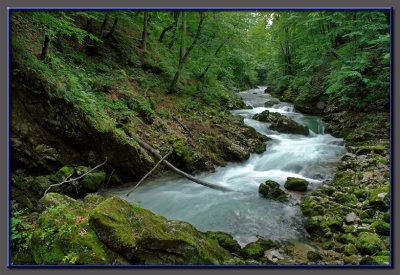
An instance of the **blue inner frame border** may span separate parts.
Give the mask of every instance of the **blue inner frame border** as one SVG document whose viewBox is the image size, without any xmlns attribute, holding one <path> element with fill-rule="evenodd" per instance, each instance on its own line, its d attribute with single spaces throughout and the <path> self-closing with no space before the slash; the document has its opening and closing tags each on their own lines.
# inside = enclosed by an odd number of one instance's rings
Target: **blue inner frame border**
<svg viewBox="0 0 400 275">
<path fill-rule="evenodd" d="M 245 8 L 241 7 L 233 8 L 205 8 L 201 7 L 197 8 L 178 7 L 174 8 L 169 7 L 159 8 L 149 8 L 145 7 L 133 8 L 122 7 L 118 8 L 110 7 L 84 7 L 80 8 L 62 7 L 52 8 L 22 7 L 15 8 L 9 7 L 7 13 L 7 66 L 8 70 L 7 77 L 8 81 L 7 90 L 7 105 L 8 109 L 7 116 L 7 172 L 8 190 L 7 196 L 8 200 L 7 209 L 8 213 L 7 228 L 8 238 L 7 249 L 8 251 L 7 256 L 8 268 L 19 268 L 64 267 L 73 268 L 92 267 L 99 268 L 97 267 L 107 268 L 111 267 L 116 268 L 139 268 L 146 267 L 150 268 L 165 267 L 181 268 L 194 267 L 204 267 L 227 268 L 231 267 L 240 268 L 269 268 L 290 268 L 305 267 L 314 268 L 318 267 L 331 268 L 339 267 L 352 268 L 360 268 L 364 267 L 377 268 L 393 268 L 393 202 L 392 198 L 393 194 L 393 160 L 392 156 L 393 150 L 393 80 L 393 31 L 393 8 L 389 7 L 345 8 L 336 8 L 332 7 L 324 8 L 269 8 L 263 7 Z M 261 10 L 265 11 L 270 10 L 299 10 L 297 11 L 316 10 L 390 10 L 390 246 L 390 265 L 261 265 L 257 266 L 253 265 L 161 265 L 12 265 L 10 253 L 10 220 L 11 216 L 10 207 L 10 148 L 9 144 L 10 138 L 10 41 L 11 37 L 10 28 L 10 12 L 14 10 L 155 10 L 159 11 L 168 10 L 188 10 L 193 11 L 202 10 L 211 11 L 215 10 L 222 11 L 242 11 Z"/>
</svg>

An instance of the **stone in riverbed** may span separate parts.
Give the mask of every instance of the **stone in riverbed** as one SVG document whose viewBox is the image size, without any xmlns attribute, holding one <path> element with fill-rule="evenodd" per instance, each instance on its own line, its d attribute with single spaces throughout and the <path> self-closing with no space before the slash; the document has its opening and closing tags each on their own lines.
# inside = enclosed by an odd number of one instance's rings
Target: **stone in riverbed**
<svg viewBox="0 0 400 275">
<path fill-rule="evenodd" d="M 280 103 L 280 101 L 276 100 L 270 100 L 264 103 L 264 107 L 270 107 L 272 106 Z"/>
<path fill-rule="evenodd" d="M 309 131 L 307 127 L 300 124 L 299 124 L 286 116 L 275 112 L 270 112 L 266 110 L 262 112 L 253 116 L 253 119 L 263 122 L 267 122 L 271 123 L 270 129 L 278 131 L 284 133 L 294 134 L 298 134 L 307 136 L 309 133 Z"/>
<path fill-rule="evenodd" d="M 300 178 L 290 177 L 288 177 L 284 185 L 285 188 L 289 190 L 296 191 L 306 191 L 309 183 L 305 180 Z"/>
<path fill-rule="evenodd" d="M 287 195 L 284 191 L 280 189 L 280 185 L 277 183 L 271 180 L 267 180 L 264 184 L 260 184 L 258 191 L 261 194 L 266 198 L 272 199 L 275 200 L 282 202 L 288 201 L 288 199 Z"/>
</svg>

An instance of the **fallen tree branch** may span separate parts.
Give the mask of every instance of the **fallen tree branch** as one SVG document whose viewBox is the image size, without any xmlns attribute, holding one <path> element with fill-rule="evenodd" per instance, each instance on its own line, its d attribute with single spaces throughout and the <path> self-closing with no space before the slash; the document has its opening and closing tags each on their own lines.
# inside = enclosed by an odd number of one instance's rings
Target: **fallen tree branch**
<svg viewBox="0 0 400 275">
<path fill-rule="evenodd" d="M 73 173 L 69 176 L 62 182 L 57 184 L 53 184 L 48 187 L 44 193 L 43 197 L 45 195 L 46 195 L 49 190 L 53 187 L 62 185 L 62 184 L 71 182 L 76 181 L 90 173 L 95 170 L 104 165 L 107 161 L 107 156 L 104 162 L 100 164 L 76 178 L 70 179 L 69 180 L 67 179 L 73 175 Z"/>
<path fill-rule="evenodd" d="M 192 176 L 177 168 L 169 162 L 166 160 L 161 161 L 170 169 L 177 174 L 182 176 L 192 181 L 205 186 L 208 187 L 219 190 L 224 191 L 233 191 L 232 189 L 217 185 L 198 179 Z M 163 159 L 162 158 L 158 151 L 157 151 L 149 145 L 131 133 L 130 134 L 131 138 L 135 140 L 138 144 L 153 154 L 156 158 L 161 159 Z"/>
<path fill-rule="evenodd" d="M 191 135 L 189 136 L 193 138 L 193 136 L 189 129 L 183 124 L 177 119 L 179 118 L 176 118 L 173 114 L 172 117 L 189 135 Z"/>
<path fill-rule="evenodd" d="M 144 180 L 151 174 L 152 174 L 159 165 L 172 153 L 172 150 L 168 152 L 164 157 L 160 159 L 156 165 L 135 185 L 134 188 L 130 189 L 132 190 L 128 192 L 126 196 L 127 198 Z"/>
</svg>

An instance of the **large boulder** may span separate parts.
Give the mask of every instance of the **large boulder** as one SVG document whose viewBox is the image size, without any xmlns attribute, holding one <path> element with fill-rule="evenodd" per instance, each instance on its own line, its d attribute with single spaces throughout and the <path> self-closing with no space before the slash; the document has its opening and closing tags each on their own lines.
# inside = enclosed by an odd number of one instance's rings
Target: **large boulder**
<svg viewBox="0 0 400 275">
<path fill-rule="evenodd" d="M 264 103 L 264 107 L 272 107 L 272 106 L 280 103 L 280 101 L 276 100 L 270 100 Z"/>
<path fill-rule="evenodd" d="M 49 193 L 40 200 L 39 204 L 44 210 L 36 221 L 31 241 L 31 252 L 35 263 L 41 265 L 79 264 L 86 265 L 107 265 L 111 264 L 110 254 L 106 246 L 100 242 L 96 234 L 90 226 L 88 222 L 89 211 L 85 209 L 76 201 L 64 195 L 52 193 Z"/>
<path fill-rule="evenodd" d="M 271 180 L 267 180 L 264 184 L 260 184 L 258 191 L 261 194 L 266 198 L 267 198 L 275 200 L 282 202 L 288 201 L 288 197 L 286 193 L 282 190 L 281 191 L 280 186 L 278 183 Z"/>
<path fill-rule="evenodd" d="M 260 260 L 264 255 L 265 251 L 270 249 L 276 247 L 276 245 L 273 241 L 269 240 L 259 239 L 256 241 L 248 244 L 242 249 L 240 253 L 243 258 L 246 259 Z"/>
<path fill-rule="evenodd" d="M 308 181 L 304 180 L 304 179 L 292 177 L 288 177 L 284 185 L 285 188 L 289 190 L 296 191 L 306 191 L 307 189 L 308 183 L 309 185 Z"/>
<path fill-rule="evenodd" d="M 242 248 L 241 247 L 236 240 L 234 240 L 232 236 L 227 233 L 219 231 L 207 231 L 206 234 L 209 238 L 217 240 L 220 246 L 232 253 L 233 253 L 240 250 Z"/>
<path fill-rule="evenodd" d="M 254 114 L 253 119 L 263 122 L 267 122 L 271 123 L 270 129 L 278 131 L 283 133 L 298 134 L 307 136 L 309 133 L 309 131 L 307 127 L 300 124 L 285 116 L 275 112 L 270 112 L 266 110 L 259 114 Z"/>
<path fill-rule="evenodd" d="M 156 215 L 149 211 L 132 205 L 118 197 L 115 196 L 102 202 L 90 213 L 89 222 L 101 241 L 105 243 L 107 246 L 135 264 L 168 265 L 213 264 L 221 264 L 231 257 L 228 251 L 219 246 L 217 242 L 208 238 L 188 223 L 180 221 L 167 220 L 166 218 Z"/>
</svg>

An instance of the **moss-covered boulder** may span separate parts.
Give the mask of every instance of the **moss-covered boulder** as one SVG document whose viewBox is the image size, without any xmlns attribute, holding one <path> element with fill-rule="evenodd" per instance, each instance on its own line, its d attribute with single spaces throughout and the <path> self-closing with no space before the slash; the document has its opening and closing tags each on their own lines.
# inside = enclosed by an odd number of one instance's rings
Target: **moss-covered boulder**
<svg viewBox="0 0 400 275">
<path fill-rule="evenodd" d="M 390 201 L 390 186 L 391 185 L 387 184 L 374 189 L 370 190 L 369 201 L 370 205 L 380 206 L 381 207 L 386 210 L 388 207 L 389 209 Z"/>
<path fill-rule="evenodd" d="M 271 180 L 267 180 L 264 184 L 260 184 L 258 191 L 261 194 L 266 198 L 267 198 L 275 200 L 282 202 L 288 201 L 288 196 L 284 191 L 280 189 L 280 185 L 278 183 Z"/>
<path fill-rule="evenodd" d="M 132 205 L 116 196 L 101 202 L 90 214 L 89 223 L 99 237 L 106 245 L 126 258 L 131 262 L 138 264 L 167 265 L 208 264 L 221 264 L 231 256 L 228 251 L 219 246 L 216 240 L 210 239 L 198 231 L 191 225 L 185 222 L 168 220 L 161 216 L 156 215 L 149 211 Z"/>
<path fill-rule="evenodd" d="M 88 210 L 81 208 L 79 204 L 74 200 L 63 195 L 50 193 L 40 200 L 39 204 L 46 207 L 37 220 L 31 242 L 31 253 L 36 264 L 43 265 L 75 264 L 90 265 L 106 265 L 111 263 L 108 250 L 99 240 L 96 234 L 91 228 L 88 222 L 89 213 Z"/>
<path fill-rule="evenodd" d="M 258 114 L 255 114 L 252 118 L 261 122 L 263 122 L 276 123 L 277 121 L 281 116 L 279 113 L 275 112 L 271 112 L 267 110 L 264 111 Z"/>
<path fill-rule="evenodd" d="M 343 252 L 346 256 L 350 256 L 354 255 L 358 253 L 358 251 L 355 245 L 350 243 L 344 246 L 344 250 Z"/>
<path fill-rule="evenodd" d="M 373 222 L 370 227 L 370 228 L 375 230 L 375 232 L 379 235 L 385 236 L 389 236 L 390 234 L 390 224 L 380 220 Z"/>
<path fill-rule="evenodd" d="M 360 265 L 390 265 L 390 256 L 367 256 L 363 257 L 360 263 Z"/>
<path fill-rule="evenodd" d="M 314 216 L 323 215 L 324 213 L 324 208 L 321 204 L 321 198 L 316 196 L 307 196 L 304 200 L 300 207 L 302 211 L 302 213 L 306 216 Z"/>
<path fill-rule="evenodd" d="M 319 262 L 317 261 L 322 260 L 322 258 L 321 254 L 316 251 L 308 251 L 307 254 L 307 259 L 314 262 Z"/>
<path fill-rule="evenodd" d="M 372 255 L 377 253 L 385 248 L 384 245 L 383 241 L 379 238 L 379 236 L 373 233 L 367 232 L 361 232 L 359 235 L 359 239 L 360 243 L 358 248 L 357 246 L 357 248 L 361 253 L 369 255 Z"/>
<path fill-rule="evenodd" d="M 91 172 L 84 177 L 81 188 L 87 192 L 96 192 L 104 183 L 106 175 L 104 172 Z"/>
<path fill-rule="evenodd" d="M 264 107 L 269 108 L 267 107 L 272 107 L 272 106 L 280 103 L 280 101 L 276 100 L 270 100 L 264 103 Z"/>
<path fill-rule="evenodd" d="M 251 259 L 259 261 L 264 255 L 264 252 L 269 249 L 273 248 L 276 246 L 273 241 L 269 240 L 259 239 L 257 241 L 247 244 L 241 251 L 240 253 L 244 259 Z"/>
<path fill-rule="evenodd" d="M 310 235 L 329 238 L 332 236 L 332 232 L 327 222 L 327 218 L 326 218 L 322 216 L 315 216 L 307 219 L 304 225 L 306 230 Z"/>
<path fill-rule="evenodd" d="M 302 191 L 302 192 L 306 191 L 309 183 L 305 180 L 300 178 L 290 177 L 288 177 L 284 185 L 285 188 L 289 190 L 296 191 Z"/>
<path fill-rule="evenodd" d="M 218 244 L 225 249 L 232 253 L 233 253 L 240 250 L 242 248 L 241 247 L 236 240 L 234 240 L 232 236 L 227 233 L 219 231 L 213 232 L 215 231 L 207 231 L 206 234 L 209 238 L 217 240 Z"/>
<path fill-rule="evenodd" d="M 61 207 L 61 206 L 73 208 L 71 207 L 78 207 L 79 203 L 74 199 L 64 195 L 56 193 L 48 193 L 38 201 L 38 210 L 40 211 L 44 211 L 45 209 L 53 207 L 54 208 Z"/>
</svg>

